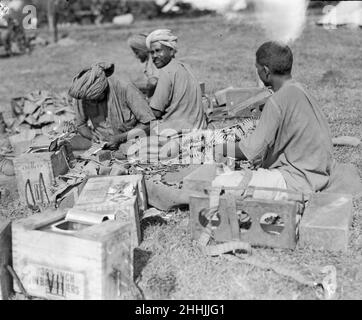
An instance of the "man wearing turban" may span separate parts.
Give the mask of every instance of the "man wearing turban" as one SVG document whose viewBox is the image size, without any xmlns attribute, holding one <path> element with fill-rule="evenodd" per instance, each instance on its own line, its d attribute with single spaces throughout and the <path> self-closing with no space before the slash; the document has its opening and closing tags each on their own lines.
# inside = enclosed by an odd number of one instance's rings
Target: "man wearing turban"
<svg viewBox="0 0 362 320">
<path fill-rule="evenodd" d="M 155 91 L 149 102 L 149 106 L 157 120 L 142 128 L 147 135 L 151 135 L 154 139 L 149 139 L 143 136 L 140 140 L 142 152 L 148 148 L 149 153 L 155 153 L 156 159 L 160 147 L 170 144 L 172 147 L 172 154 L 177 151 L 177 136 L 185 130 L 200 129 L 204 129 L 207 127 L 206 116 L 203 109 L 202 100 L 201 88 L 199 83 L 188 65 L 175 59 L 175 55 L 177 51 L 177 37 L 172 34 L 170 30 L 166 29 L 160 29 L 149 34 L 146 39 L 146 46 L 151 55 L 154 65 L 158 68 L 159 76 Z M 130 141 L 135 136 L 140 136 L 138 130 L 135 133 L 132 130 L 127 137 Z M 149 148 L 149 142 L 153 144 L 156 148 Z M 124 140 L 119 140 L 118 145 L 124 142 Z M 169 144 L 168 140 L 169 138 L 173 139 Z"/>
<path fill-rule="evenodd" d="M 161 119 L 160 124 L 160 130 L 170 128 L 179 133 L 183 129 L 205 129 L 207 124 L 205 114 L 203 109 L 201 88 L 196 78 L 188 65 L 175 59 L 175 55 L 177 51 L 177 37 L 172 34 L 170 30 L 166 29 L 161 29 L 151 32 L 146 39 L 146 45 L 151 54 L 153 62 L 159 70 L 159 77 L 155 91 L 149 102 L 150 106 L 157 117 Z"/>
<path fill-rule="evenodd" d="M 138 125 L 148 125 L 155 117 L 142 94 L 131 82 L 115 79 L 112 75 L 114 71 L 114 65 L 106 63 L 97 63 L 89 67 L 84 69 L 74 77 L 73 82 L 69 91 L 69 95 L 77 100 L 76 113 L 76 123 L 79 133 L 84 137 L 91 140 L 95 138 L 105 141 L 109 141 L 109 147 L 116 147 L 119 141 L 125 140 L 128 131 L 134 128 Z M 92 131 L 88 125 L 90 119 L 93 129 Z"/>
<path fill-rule="evenodd" d="M 157 85 L 154 93 L 148 103 L 157 119 L 158 120 L 151 123 L 149 132 L 151 137 L 142 137 L 139 141 L 135 149 L 129 148 L 127 154 L 132 156 L 136 149 L 140 160 L 145 161 L 165 160 L 177 157 L 179 153 L 179 144 L 178 137 L 180 134 L 193 129 L 205 129 L 207 125 L 202 100 L 201 88 L 199 83 L 188 65 L 175 59 L 175 55 L 177 51 L 177 37 L 172 34 L 170 30 L 166 29 L 161 29 L 151 32 L 146 39 L 146 46 L 151 55 L 153 63 L 157 67 L 159 72 Z"/>
<path fill-rule="evenodd" d="M 146 78 L 146 84 L 144 80 L 135 82 L 135 85 L 144 93 L 149 97 L 152 96 L 157 84 L 158 78 L 158 70 L 153 63 L 152 59 L 150 56 L 148 49 L 146 45 L 146 41 L 147 35 L 145 34 L 138 34 L 130 37 L 127 42 L 130 47 L 139 61 L 145 64 L 144 74 Z"/>
</svg>

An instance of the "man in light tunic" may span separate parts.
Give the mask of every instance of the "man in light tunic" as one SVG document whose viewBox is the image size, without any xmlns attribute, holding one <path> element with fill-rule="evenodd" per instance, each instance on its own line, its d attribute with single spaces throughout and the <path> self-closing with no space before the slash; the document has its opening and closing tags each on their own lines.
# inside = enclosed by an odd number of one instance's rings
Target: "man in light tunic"
<svg viewBox="0 0 362 320">
<path fill-rule="evenodd" d="M 256 187 L 268 187 L 293 190 L 298 192 L 309 193 L 321 191 L 328 185 L 333 165 L 333 148 L 331 136 L 327 120 L 314 97 L 299 83 L 293 79 L 291 74 L 293 61 L 293 55 L 291 50 L 288 46 L 275 42 L 266 42 L 256 51 L 256 66 L 260 78 L 266 86 L 271 86 L 275 93 L 266 103 L 259 123 L 254 133 L 243 141 L 235 145 L 228 145 L 229 150 L 235 151 L 236 158 L 249 161 L 260 166 L 259 170 L 247 174 L 243 171 L 233 175 L 244 174 L 243 184 Z M 268 193 L 259 193 L 259 197 L 274 198 L 285 198 L 285 193 Z M 228 179 L 227 175 L 220 175 L 214 185 L 227 185 Z M 223 155 L 227 156 L 227 146 L 224 145 Z"/>
<path fill-rule="evenodd" d="M 154 64 L 159 70 L 159 77 L 155 91 L 149 103 L 151 108 L 162 120 L 160 123 L 161 128 L 171 128 L 179 133 L 183 129 L 205 129 L 207 125 L 206 120 L 206 116 L 203 109 L 201 88 L 196 78 L 188 65 L 176 59 L 175 57 L 177 50 L 177 37 L 172 34 L 170 30 L 164 29 L 156 30 L 149 34 L 146 40 L 146 45 L 150 52 Z"/>
</svg>

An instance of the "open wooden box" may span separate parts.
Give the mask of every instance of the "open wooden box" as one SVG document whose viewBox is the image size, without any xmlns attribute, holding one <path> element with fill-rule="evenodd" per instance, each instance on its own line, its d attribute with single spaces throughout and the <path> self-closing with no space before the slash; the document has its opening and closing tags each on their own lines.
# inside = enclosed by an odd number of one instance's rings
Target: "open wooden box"
<svg viewBox="0 0 362 320">
<path fill-rule="evenodd" d="M 69 219 L 64 211 L 53 211 L 29 217 L 13 223 L 12 230 L 13 254 L 13 267 L 28 294 L 32 296 L 49 299 L 84 300 L 111 300 L 124 298 L 133 282 L 133 249 L 131 237 L 131 224 L 120 221 L 108 221 L 96 223 L 79 219 Z M 14 281 L 15 291 L 20 293 L 20 289 Z"/>
<path fill-rule="evenodd" d="M 237 240 L 243 241 L 249 243 L 254 246 L 261 246 L 281 248 L 295 249 L 299 235 L 299 224 L 302 213 L 304 209 L 304 196 L 296 192 L 285 190 L 269 188 L 249 188 L 245 197 L 243 189 L 239 194 L 237 188 L 224 189 L 225 194 L 220 195 L 217 212 L 211 220 L 208 220 L 207 215 L 210 208 L 210 195 L 190 196 L 190 228 L 193 240 L 198 240 L 206 228 L 210 227 L 212 231 L 214 240 L 218 242 L 225 242 Z M 252 193 L 256 190 L 264 190 L 268 192 L 281 191 L 288 195 L 289 200 L 270 200 L 254 198 Z"/>
</svg>

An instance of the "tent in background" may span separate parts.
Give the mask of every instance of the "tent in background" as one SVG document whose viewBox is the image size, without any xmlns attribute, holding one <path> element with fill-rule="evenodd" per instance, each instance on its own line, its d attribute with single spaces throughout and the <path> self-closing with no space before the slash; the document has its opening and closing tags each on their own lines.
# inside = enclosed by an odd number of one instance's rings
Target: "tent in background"
<svg viewBox="0 0 362 320">
<path fill-rule="evenodd" d="M 362 26 L 362 1 L 341 1 L 338 5 L 334 7 L 321 18 L 317 23 L 321 25 L 338 26 L 345 25 L 358 26 Z"/>
<path fill-rule="evenodd" d="M 246 9 L 247 7 L 247 0 L 156 0 L 157 5 L 163 6 L 162 12 L 174 11 L 177 10 L 177 3 L 182 2 L 191 4 L 195 8 L 201 10 L 212 10 L 221 13 L 229 12 L 233 12 Z"/>
</svg>

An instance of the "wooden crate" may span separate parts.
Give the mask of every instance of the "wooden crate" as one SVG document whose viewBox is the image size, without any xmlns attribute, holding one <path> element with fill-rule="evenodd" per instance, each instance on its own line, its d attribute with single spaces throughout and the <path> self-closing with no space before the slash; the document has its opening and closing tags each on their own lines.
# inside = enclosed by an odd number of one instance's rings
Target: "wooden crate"
<svg viewBox="0 0 362 320">
<path fill-rule="evenodd" d="M 309 201 L 300 224 L 300 247 L 308 246 L 317 250 L 342 251 L 347 253 L 350 234 L 350 229 L 353 218 L 353 204 L 352 195 L 344 194 L 320 192 L 312 195 Z"/>
<path fill-rule="evenodd" d="M 7 265 L 11 265 L 11 226 L 10 221 L 2 220 L 0 218 L 0 300 L 7 300 L 12 292 L 12 284 L 11 277 L 7 269 Z"/>
<path fill-rule="evenodd" d="M 229 116 L 246 117 L 260 117 L 263 108 L 268 98 L 272 95 L 271 92 L 265 89 L 257 88 L 244 88 L 246 89 L 229 90 L 226 94 L 226 104 Z"/>
<path fill-rule="evenodd" d="M 262 246 L 293 249 L 295 248 L 298 240 L 298 227 L 297 216 L 300 216 L 302 207 L 299 205 L 300 201 L 291 200 L 287 201 L 267 200 L 250 198 L 246 199 L 239 197 L 235 197 L 235 194 L 229 194 L 226 190 L 227 194 L 220 196 L 217 219 L 212 221 L 212 225 L 213 238 L 219 242 L 225 242 L 239 240 L 249 243 L 256 246 Z M 210 208 L 210 200 L 209 196 L 190 196 L 190 227 L 192 238 L 197 241 L 207 226 L 208 222 L 203 214 L 204 210 Z M 266 224 L 262 219 L 262 217 L 270 214 L 279 216 L 283 222 L 283 225 Z M 242 212 L 250 217 L 250 224 L 243 228 L 239 224 L 238 212 Z M 299 195 L 295 193 L 295 197 L 299 199 Z"/>
<path fill-rule="evenodd" d="M 226 100 L 226 93 L 232 90 L 238 90 L 231 86 L 224 89 L 220 90 L 219 90 L 214 93 L 214 96 L 217 102 L 218 106 L 225 106 L 227 101 Z"/>
<path fill-rule="evenodd" d="M 43 177 L 45 189 L 49 198 L 50 198 L 50 192 L 49 188 L 53 184 L 56 177 L 66 173 L 69 169 L 64 148 L 62 148 L 56 152 L 26 153 L 14 159 L 14 166 L 20 200 L 24 204 L 28 204 L 28 201 L 32 203 L 33 201 L 30 192 L 26 192 L 26 186 L 27 180 L 29 180 L 32 192 L 34 196 L 35 204 L 39 204 L 47 198 L 40 180 L 40 174 Z"/>
<path fill-rule="evenodd" d="M 84 179 L 81 183 L 76 185 L 70 186 L 63 191 L 55 197 L 54 202 L 55 208 L 62 210 L 73 208 L 81 193 L 86 183 L 86 179 Z"/>
<path fill-rule="evenodd" d="M 183 178 L 183 184 L 182 189 L 186 191 L 194 192 L 195 195 L 199 194 L 203 195 L 207 189 L 211 188 L 212 184 L 212 181 L 216 178 L 217 174 L 217 165 L 213 164 L 205 164 L 198 167 L 192 172 L 190 174 Z"/>
<path fill-rule="evenodd" d="M 87 182 L 74 207 L 79 209 L 86 210 L 93 212 L 98 212 L 104 215 L 108 215 L 109 218 L 124 221 L 131 222 L 133 230 L 132 236 L 134 247 L 138 246 L 141 240 L 140 223 L 140 214 L 147 207 L 147 202 L 145 197 L 143 177 L 142 175 L 130 175 L 126 176 L 111 176 L 90 178 Z M 116 200 L 112 200 L 113 196 L 109 194 L 109 190 L 119 184 L 125 182 L 131 182 L 135 189 L 135 195 L 128 198 L 121 198 Z"/>
<path fill-rule="evenodd" d="M 9 139 L 11 145 L 13 150 L 14 150 L 15 155 L 20 155 L 25 152 L 29 149 L 36 135 L 36 131 L 34 130 L 25 130 L 18 134 L 10 136 Z"/>
<path fill-rule="evenodd" d="M 41 214 L 20 220 L 13 224 L 12 240 L 13 244 L 13 267 L 28 294 L 32 296 L 49 299 L 82 300 L 107 300 L 122 299 L 129 294 L 129 289 L 133 282 L 133 252 L 131 244 L 131 225 L 120 221 L 108 221 L 98 224 L 89 225 L 85 224 L 73 231 L 54 231 L 54 224 L 63 221 L 66 216 L 64 211 L 54 211 Z M 14 283 L 15 291 L 19 293 L 19 287 Z"/>
</svg>

